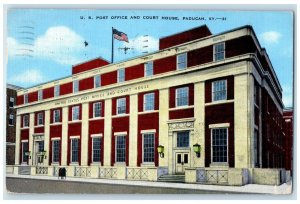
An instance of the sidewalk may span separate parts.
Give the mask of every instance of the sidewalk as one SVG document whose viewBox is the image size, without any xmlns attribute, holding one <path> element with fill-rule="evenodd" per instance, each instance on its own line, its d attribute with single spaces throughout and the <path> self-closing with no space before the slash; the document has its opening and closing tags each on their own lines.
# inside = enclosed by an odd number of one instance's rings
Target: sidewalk
<svg viewBox="0 0 300 204">
<path fill-rule="evenodd" d="M 213 191 L 228 192 L 247 193 L 266 194 L 277 194 L 281 195 L 290 194 L 292 191 L 292 182 L 285 183 L 279 186 L 262 185 L 254 184 L 250 184 L 243 186 L 227 186 L 213 185 L 193 184 L 173 183 L 157 182 L 141 181 L 119 180 L 105 179 L 85 178 L 67 177 L 66 180 L 61 180 L 68 182 L 68 181 L 77 182 L 93 183 L 110 184 L 122 185 L 141 186 L 155 187 L 164 188 L 190 189 L 199 190 Z M 42 176 L 18 175 L 13 175 L 7 174 L 6 177 L 11 178 L 25 178 L 29 179 L 48 180 L 58 180 L 58 177 Z"/>
</svg>

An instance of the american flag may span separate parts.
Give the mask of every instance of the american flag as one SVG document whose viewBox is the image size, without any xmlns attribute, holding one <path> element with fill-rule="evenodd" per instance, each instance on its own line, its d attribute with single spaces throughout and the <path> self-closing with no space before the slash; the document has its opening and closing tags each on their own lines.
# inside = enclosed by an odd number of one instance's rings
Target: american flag
<svg viewBox="0 0 300 204">
<path fill-rule="evenodd" d="M 113 29 L 113 34 L 114 38 L 118 40 L 128 42 L 126 43 L 130 42 L 128 40 L 127 34 L 124 33 L 117 30 L 118 29 Z"/>
</svg>

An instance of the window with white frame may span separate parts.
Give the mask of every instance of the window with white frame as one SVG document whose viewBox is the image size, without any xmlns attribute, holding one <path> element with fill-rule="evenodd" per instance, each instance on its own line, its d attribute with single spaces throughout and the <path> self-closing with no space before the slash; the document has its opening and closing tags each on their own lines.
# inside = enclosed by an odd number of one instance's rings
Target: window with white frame
<svg viewBox="0 0 300 204">
<path fill-rule="evenodd" d="M 28 158 L 29 156 L 25 154 L 29 151 L 29 147 L 28 142 L 22 142 L 22 163 L 27 163 L 28 162 Z"/>
<path fill-rule="evenodd" d="M 97 163 L 101 161 L 101 137 L 93 137 L 92 140 L 92 162 Z"/>
<path fill-rule="evenodd" d="M 60 95 L 60 86 L 58 85 L 57 84 L 54 88 L 54 96 L 57 97 Z"/>
<path fill-rule="evenodd" d="M 176 107 L 181 106 L 188 106 L 189 90 L 189 88 L 187 87 L 183 87 L 181 88 L 177 88 L 176 91 Z"/>
<path fill-rule="evenodd" d="M 145 63 L 145 72 L 144 72 L 146 77 L 154 75 L 153 74 L 153 61 L 152 61 Z"/>
<path fill-rule="evenodd" d="M 73 93 L 77 93 L 79 90 L 79 82 L 80 81 L 76 80 L 74 81 L 73 82 Z"/>
<path fill-rule="evenodd" d="M 186 68 L 187 66 L 187 53 L 183 53 L 178 55 L 177 56 L 177 70 L 182 70 Z"/>
<path fill-rule="evenodd" d="M 189 135 L 189 131 L 181 131 L 177 132 L 177 147 L 189 147 L 189 140 L 190 136 Z"/>
<path fill-rule="evenodd" d="M 94 75 L 94 88 L 97 88 L 101 86 L 101 80 L 100 75 L 96 75 L 95 77 Z"/>
<path fill-rule="evenodd" d="M 15 98 L 11 97 L 10 98 L 9 103 L 9 107 L 12 108 L 14 107 L 15 102 Z"/>
<path fill-rule="evenodd" d="M 77 163 L 79 160 L 79 140 L 78 138 L 75 138 L 71 139 L 71 162 L 73 163 Z"/>
<path fill-rule="evenodd" d="M 60 140 L 52 140 L 52 161 L 53 163 L 57 163 L 59 162 L 60 148 Z"/>
<path fill-rule="evenodd" d="M 100 102 L 95 102 L 97 103 L 93 103 L 93 117 L 96 118 L 97 117 L 101 117 L 102 107 L 102 103 Z"/>
<path fill-rule="evenodd" d="M 56 109 L 58 110 L 54 110 L 53 113 L 53 122 L 56 123 L 60 122 L 60 109 Z"/>
<path fill-rule="evenodd" d="M 72 121 L 77 120 L 79 120 L 79 115 L 80 107 L 79 106 L 76 106 L 72 107 Z"/>
<path fill-rule="evenodd" d="M 144 134 L 143 135 L 143 162 L 147 163 L 148 162 L 154 162 L 155 146 L 155 137 L 154 133 L 146 133 Z"/>
<path fill-rule="evenodd" d="M 215 44 L 214 47 L 214 61 L 217 61 L 225 59 L 225 43 L 223 42 L 224 43 Z"/>
<path fill-rule="evenodd" d="M 213 128 L 215 129 L 211 129 L 211 138 L 212 158 L 212 162 L 228 162 L 228 128 Z"/>
<path fill-rule="evenodd" d="M 24 94 L 24 104 L 27 104 L 28 102 L 28 94 Z"/>
<path fill-rule="evenodd" d="M 126 112 L 126 98 L 121 98 L 117 99 L 117 114 L 125 114 Z"/>
<path fill-rule="evenodd" d="M 124 135 L 119 135 L 121 136 L 116 136 L 116 162 L 125 162 L 126 160 L 126 136 Z"/>
<path fill-rule="evenodd" d="M 42 113 L 38 113 L 37 116 L 37 125 L 43 125 L 43 113 L 41 112 Z"/>
<path fill-rule="evenodd" d="M 29 115 L 24 115 L 23 118 L 23 127 L 29 127 Z"/>
<path fill-rule="evenodd" d="M 12 126 L 14 125 L 14 116 L 15 115 L 11 114 L 9 116 L 9 125 Z"/>
<path fill-rule="evenodd" d="M 154 100 L 155 102 L 154 97 L 155 97 L 154 93 L 147 93 L 149 94 L 144 94 L 144 111 L 149 111 L 154 110 Z"/>
<path fill-rule="evenodd" d="M 121 69 L 119 69 L 117 73 L 118 77 L 117 75 L 118 79 L 118 82 L 124 82 L 125 80 L 125 69 L 123 68 Z"/>
<path fill-rule="evenodd" d="M 226 100 L 227 98 L 227 80 L 220 80 L 212 82 L 212 97 L 213 101 Z"/>
<path fill-rule="evenodd" d="M 38 100 L 42 100 L 43 98 L 43 90 L 38 90 Z"/>
</svg>

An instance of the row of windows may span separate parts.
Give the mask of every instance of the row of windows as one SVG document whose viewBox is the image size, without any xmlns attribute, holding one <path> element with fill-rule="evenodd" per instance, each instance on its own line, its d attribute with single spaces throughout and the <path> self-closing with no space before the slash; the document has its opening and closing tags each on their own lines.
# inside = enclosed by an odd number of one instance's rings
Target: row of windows
<svg viewBox="0 0 300 204">
<path fill-rule="evenodd" d="M 214 61 L 217 61 L 225 59 L 225 45 L 224 43 L 220 43 L 215 45 L 214 46 Z M 178 70 L 182 70 L 187 68 L 187 53 L 177 54 L 177 62 L 176 69 Z M 144 76 L 147 77 L 151 76 L 154 74 L 153 69 L 153 61 L 151 61 L 144 64 Z M 126 69 L 122 68 L 118 70 L 117 71 L 117 81 L 118 83 L 126 81 L 125 80 L 125 70 Z M 96 75 L 95 77 L 94 75 L 94 88 L 97 88 L 101 86 L 101 79 L 100 75 Z M 79 90 L 79 80 L 75 80 L 74 82 L 73 80 L 73 93 L 77 93 Z M 60 85 L 56 85 L 55 87 L 54 85 L 54 97 L 58 97 L 60 94 Z M 43 90 L 38 90 L 38 99 L 39 101 L 43 99 Z M 28 94 L 24 94 L 24 104 L 28 104 Z"/>
<path fill-rule="evenodd" d="M 228 128 L 216 128 L 211 130 L 211 138 L 212 158 L 212 162 L 220 162 L 224 163 L 228 162 Z M 142 143 L 143 151 L 143 163 L 153 163 L 155 159 L 155 133 L 144 133 L 143 136 L 143 145 Z M 116 136 L 115 147 L 115 161 L 120 163 L 126 162 L 126 135 L 120 135 Z M 102 137 L 92 137 L 92 163 L 101 163 L 101 151 Z M 177 134 L 177 140 L 176 145 L 180 148 L 188 148 L 190 145 L 190 131 L 178 131 Z M 72 138 L 71 141 L 71 149 L 70 151 L 71 155 L 70 160 L 73 164 L 79 162 L 79 149 L 80 143 L 79 138 Z M 52 140 L 52 163 L 59 163 L 60 149 L 60 140 Z M 28 150 L 28 142 L 22 142 L 22 162 L 27 162 L 28 158 L 25 154 Z M 39 143 L 39 151 L 44 151 L 44 142 Z"/>
<path fill-rule="evenodd" d="M 213 101 L 226 100 L 227 98 L 227 80 L 220 80 L 212 82 L 212 97 Z M 189 106 L 189 87 L 182 87 L 176 89 L 176 107 L 185 106 Z M 148 93 L 144 94 L 143 105 L 143 110 L 148 111 L 155 110 L 155 93 Z M 126 114 L 126 98 L 119 98 L 117 100 L 116 115 L 122 114 Z M 101 117 L 102 109 L 102 102 L 97 102 L 93 104 L 93 118 Z M 72 121 L 79 120 L 80 112 L 80 107 L 75 105 L 72 109 Z M 60 122 L 60 116 L 61 118 L 60 110 L 54 110 L 53 119 L 53 123 Z M 38 113 L 37 125 L 43 125 L 43 113 Z M 23 127 L 28 127 L 29 124 L 28 115 L 23 116 Z"/>
</svg>

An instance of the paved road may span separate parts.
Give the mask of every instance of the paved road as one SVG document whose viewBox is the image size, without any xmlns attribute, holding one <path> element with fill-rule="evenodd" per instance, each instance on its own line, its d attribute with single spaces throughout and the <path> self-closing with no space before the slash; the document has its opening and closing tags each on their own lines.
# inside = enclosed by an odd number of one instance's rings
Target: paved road
<svg viewBox="0 0 300 204">
<path fill-rule="evenodd" d="M 62 193 L 73 194 L 216 194 L 216 193 L 220 194 L 220 192 L 209 191 L 186 189 L 164 188 L 154 187 L 136 186 L 105 184 L 85 183 L 81 182 L 56 180 L 42 180 L 19 178 L 6 178 L 6 187 L 8 192 L 21 193 L 53 193 L 58 194 Z"/>
</svg>

